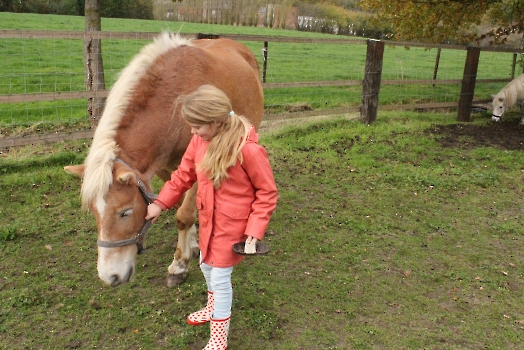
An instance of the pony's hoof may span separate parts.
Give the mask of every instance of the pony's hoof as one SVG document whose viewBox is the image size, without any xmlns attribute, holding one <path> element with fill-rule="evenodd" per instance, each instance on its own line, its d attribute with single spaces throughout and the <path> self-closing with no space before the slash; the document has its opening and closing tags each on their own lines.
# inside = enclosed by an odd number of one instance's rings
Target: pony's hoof
<svg viewBox="0 0 524 350">
<path fill-rule="evenodd" d="M 168 274 L 166 280 L 167 286 L 169 287 L 173 287 L 177 286 L 182 283 L 187 279 L 187 273 L 183 274 Z"/>
<path fill-rule="evenodd" d="M 500 117 L 494 116 L 492 116 L 492 122 L 500 122 Z"/>
</svg>

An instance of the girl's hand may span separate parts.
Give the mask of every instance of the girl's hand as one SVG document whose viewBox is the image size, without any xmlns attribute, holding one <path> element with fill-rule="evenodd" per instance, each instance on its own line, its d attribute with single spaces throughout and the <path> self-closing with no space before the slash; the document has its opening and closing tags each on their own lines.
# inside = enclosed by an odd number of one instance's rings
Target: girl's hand
<svg viewBox="0 0 524 350">
<path fill-rule="evenodd" d="M 248 236 L 248 237 L 245 244 L 244 252 L 247 254 L 255 254 L 256 252 L 256 246 L 257 238 L 250 236 Z"/>
<path fill-rule="evenodd" d="M 152 223 L 154 223 L 162 213 L 162 208 L 158 205 L 154 203 L 151 204 L 147 206 L 147 213 L 145 219 L 147 220 L 152 219 Z"/>
</svg>

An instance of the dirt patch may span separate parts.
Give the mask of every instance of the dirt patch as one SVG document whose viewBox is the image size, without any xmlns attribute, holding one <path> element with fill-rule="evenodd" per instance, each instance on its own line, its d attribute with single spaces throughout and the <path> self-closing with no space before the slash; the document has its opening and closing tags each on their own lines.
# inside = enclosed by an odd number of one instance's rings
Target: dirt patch
<svg viewBox="0 0 524 350">
<path fill-rule="evenodd" d="M 495 123 L 484 125 L 483 126 L 464 123 L 451 125 L 439 125 L 429 129 L 427 133 L 436 136 L 440 144 L 444 147 L 450 147 L 466 149 L 489 146 L 507 150 L 520 150 L 524 149 L 524 126 L 517 125 L 519 123 L 512 120 L 507 122 Z"/>
</svg>

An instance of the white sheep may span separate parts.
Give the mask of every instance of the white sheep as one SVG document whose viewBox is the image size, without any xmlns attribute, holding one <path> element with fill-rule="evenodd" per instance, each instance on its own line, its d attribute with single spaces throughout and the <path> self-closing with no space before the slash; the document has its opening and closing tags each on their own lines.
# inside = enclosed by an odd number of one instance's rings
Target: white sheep
<svg viewBox="0 0 524 350">
<path fill-rule="evenodd" d="M 508 109 L 512 107 L 516 104 L 519 104 L 521 109 L 521 116 L 520 125 L 524 125 L 524 73 L 513 80 L 509 83 L 496 95 L 492 95 L 493 101 L 493 108 L 492 121 L 497 122 L 501 120 L 502 116 Z"/>
</svg>

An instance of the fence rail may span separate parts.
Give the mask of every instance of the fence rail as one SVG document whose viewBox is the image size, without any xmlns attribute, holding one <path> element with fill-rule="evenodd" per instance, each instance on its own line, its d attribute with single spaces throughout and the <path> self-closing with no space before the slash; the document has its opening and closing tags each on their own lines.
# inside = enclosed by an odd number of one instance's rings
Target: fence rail
<svg viewBox="0 0 524 350">
<path fill-rule="evenodd" d="M 341 76 L 357 75 L 357 79 L 324 79 L 300 81 L 282 81 L 262 82 L 266 95 L 272 95 L 271 91 L 277 91 L 289 89 L 302 90 L 319 88 L 326 89 L 344 89 L 361 88 L 360 99 L 355 95 L 352 102 L 345 106 L 326 109 L 307 108 L 291 112 L 275 111 L 277 104 L 267 106 L 264 118 L 268 120 L 361 112 L 361 121 L 372 122 L 376 116 L 377 109 L 386 110 L 445 108 L 455 108 L 459 107 L 468 113 L 473 103 L 487 104 L 487 99 L 474 99 L 461 105 L 460 99 L 463 93 L 456 93 L 454 101 L 409 103 L 402 102 L 378 103 L 380 88 L 390 86 L 399 88 L 425 85 L 434 87 L 443 86 L 461 86 L 464 90 L 464 84 L 474 85 L 464 91 L 473 96 L 475 84 L 497 84 L 510 82 L 516 70 L 516 56 L 524 51 L 508 48 L 489 47 L 480 49 L 481 52 L 502 53 L 513 53 L 511 72 L 502 78 L 495 77 L 479 78 L 474 74 L 473 81 L 467 72 L 477 72 L 466 59 L 463 76 L 446 79 L 437 78 L 441 50 L 458 50 L 468 52 L 470 47 L 463 45 L 436 45 L 408 42 L 389 42 L 378 42 L 383 52 L 385 47 L 418 48 L 430 49 L 435 48 L 439 50 L 432 78 L 404 78 L 403 59 L 398 59 L 400 67 L 399 79 L 393 79 L 389 76 L 383 77 L 382 63 L 375 60 L 382 60 L 382 56 L 366 55 L 366 65 L 370 70 L 364 69 L 364 65 L 359 66 L 360 71 L 340 72 Z M 46 39 L 65 40 L 78 40 L 99 39 L 112 41 L 151 40 L 159 34 L 155 32 L 107 32 L 61 31 L 34 31 L 0 30 L 0 40 L 42 40 Z M 261 76 L 266 77 L 267 60 L 275 66 L 279 64 L 277 55 L 267 55 L 275 44 L 296 45 L 317 45 L 368 46 L 377 42 L 352 38 L 328 39 L 243 35 L 220 35 L 220 37 L 247 42 L 264 42 L 264 55 Z M 85 100 L 96 98 L 104 98 L 108 96 L 108 90 L 96 91 L 65 91 L 18 93 L 0 94 L 0 105 L 32 104 L 52 101 Z M 5 148 L 35 143 L 82 139 L 92 137 L 94 131 L 88 130 L 57 131 L 38 134 L 7 136 L 0 134 L 0 150 Z M 15 85 L 10 80 L 32 80 L 27 74 L 22 78 L 9 74 L 4 85 Z M 196 33 L 183 35 L 190 38 L 218 37 L 218 35 Z M 325 98 L 330 99 L 329 90 Z M 293 105 L 293 101 L 283 103 Z M 367 107 L 362 109 L 363 102 Z M 307 101 L 307 96 L 301 99 Z M 117 67 L 117 71 L 124 67 Z"/>
</svg>

